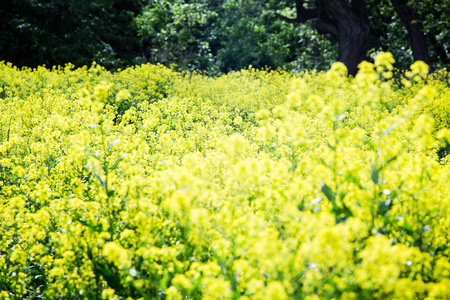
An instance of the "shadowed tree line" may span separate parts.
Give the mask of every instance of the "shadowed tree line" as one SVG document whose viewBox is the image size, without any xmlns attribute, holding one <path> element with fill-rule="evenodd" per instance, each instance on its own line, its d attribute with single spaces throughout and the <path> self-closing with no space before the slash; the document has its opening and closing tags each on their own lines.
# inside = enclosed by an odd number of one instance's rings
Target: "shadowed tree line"
<svg viewBox="0 0 450 300">
<path fill-rule="evenodd" d="M 285 67 L 292 70 L 313 69 L 324 70 L 335 60 L 345 62 L 351 74 L 355 73 L 360 60 L 372 58 L 378 51 L 391 51 L 397 59 L 397 66 L 401 68 L 408 66 L 414 60 L 422 60 L 435 67 L 444 67 L 449 65 L 448 51 L 450 36 L 450 0 L 435 1 L 389 0 L 322 0 L 310 1 L 200 0 L 93 0 L 50 0 L 46 1 L 30 0 L 8 0 L 0 11 L 0 60 L 11 62 L 16 65 L 33 67 L 44 64 L 49 67 L 70 62 L 77 66 L 88 65 L 95 61 L 110 69 L 115 69 L 146 62 L 175 65 L 184 70 L 206 70 L 211 73 L 224 72 L 249 67 Z"/>
<path fill-rule="evenodd" d="M 414 60 L 420 60 L 433 65 L 424 28 L 423 23 L 427 21 L 420 15 L 420 8 L 425 5 L 406 0 L 390 0 L 391 8 L 390 12 L 381 6 L 379 1 L 373 3 L 369 0 L 318 0 L 314 2 L 313 6 L 307 7 L 303 0 L 296 0 L 296 18 L 290 18 L 277 13 L 279 18 L 289 23 L 302 23 L 312 19 L 315 20 L 315 27 L 319 33 L 332 34 L 338 40 L 338 60 L 344 63 L 348 68 L 350 74 L 356 74 L 358 64 L 367 57 L 368 51 L 375 46 L 374 41 L 380 41 L 382 32 L 377 27 L 382 25 L 370 21 L 375 17 L 370 13 L 376 12 L 387 25 L 391 19 L 387 16 L 393 15 L 392 7 L 400 20 L 406 30 Z M 445 49 L 430 49 L 440 55 L 439 60 L 443 62 L 449 62 Z M 445 30 L 441 15 L 435 21 L 439 30 Z M 435 11 L 448 12 L 448 7 L 437 7 Z M 434 9 L 433 3 L 429 1 L 424 1 Z M 389 0 L 385 5 L 389 6 Z"/>
</svg>

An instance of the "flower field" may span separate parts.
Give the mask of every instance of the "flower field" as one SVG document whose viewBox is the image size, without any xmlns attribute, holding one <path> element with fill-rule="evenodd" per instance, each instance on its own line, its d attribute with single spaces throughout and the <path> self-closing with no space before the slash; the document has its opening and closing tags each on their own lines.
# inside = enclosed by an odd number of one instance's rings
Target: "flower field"
<svg viewBox="0 0 450 300">
<path fill-rule="evenodd" d="M 360 299 L 450 299 L 450 102 L 450 82 L 445 71 L 427 75 L 429 67 L 418 61 L 402 76 L 393 76 L 393 57 L 388 53 L 380 53 L 373 63 L 363 62 L 355 78 L 347 78 L 344 65 L 337 63 L 326 73 L 306 72 L 301 74 L 250 69 L 215 77 L 180 73 L 162 66 L 144 65 L 111 73 L 97 65 L 76 69 L 69 65 L 51 70 L 44 68 L 20 70 L 6 63 L 0 63 L 0 299 Z"/>
</svg>

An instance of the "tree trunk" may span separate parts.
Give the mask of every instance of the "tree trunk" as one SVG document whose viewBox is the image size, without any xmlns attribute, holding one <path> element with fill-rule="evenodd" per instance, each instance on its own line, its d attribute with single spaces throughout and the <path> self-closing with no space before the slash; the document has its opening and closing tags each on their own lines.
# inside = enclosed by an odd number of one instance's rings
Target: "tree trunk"
<svg viewBox="0 0 450 300">
<path fill-rule="evenodd" d="M 304 22 L 310 19 L 317 18 L 315 26 L 319 33 L 330 33 L 337 37 L 338 43 L 338 60 L 345 64 L 350 75 L 355 75 L 357 72 L 357 66 L 362 60 L 366 58 L 367 48 L 366 43 L 370 30 L 366 8 L 366 4 L 364 0 L 352 0 L 351 6 L 344 0 L 316 0 L 316 7 L 312 8 L 305 8 L 302 0 L 296 0 L 297 18 L 288 18 L 278 14 L 276 15 L 281 19 L 290 23 L 299 23 Z"/>
<path fill-rule="evenodd" d="M 422 26 L 417 17 L 412 7 L 409 6 L 407 0 L 391 0 L 394 7 L 401 20 L 405 25 L 407 29 L 409 36 L 413 53 L 413 56 L 415 61 L 419 60 L 423 61 L 429 65 L 431 70 L 431 61 L 428 50 L 425 37 Z"/>
<path fill-rule="evenodd" d="M 350 75 L 356 75 L 359 63 L 366 58 L 367 49 L 366 46 L 366 41 L 370 31 L 368 21 L 363 13 L 365 10 L 365 2 L 361 0 L 352 2 L 352 7 L 344 0 L 322 0 L 320 2 L 326 15 L 321 16 L 319 12 L 319 17 L 316 23 L 316 28 L 320 31 L 325 28 L 323 23 L 326 22 L 333 24 L 336 29 L 328 32 L 335 35 L 339 43 L 338 50 L 338 60 L 346 65 Z"/>
</svg>

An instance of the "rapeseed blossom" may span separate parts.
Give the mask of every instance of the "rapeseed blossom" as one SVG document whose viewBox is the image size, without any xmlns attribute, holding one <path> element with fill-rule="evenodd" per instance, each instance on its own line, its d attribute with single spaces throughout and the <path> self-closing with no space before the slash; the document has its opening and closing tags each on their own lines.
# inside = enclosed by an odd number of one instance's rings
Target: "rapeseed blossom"
<svg viewBox="0 0 450 300">
<path fill-rule="evenodd" d="M 428 74 L 428 67 L 421 62 L 414 63 L 403 79 L 393 78 L 395 59 L 388 53 L 380 53 L 373 62 L 362 62 L 357 76 L 348 78 L 344 64 L 336 63 L 325 73 L 307 71 L 296 75 L 281 71 L 244 70 L 213 78 L 197 74 L 187 76 L 161 66 L 144 65 L 110 73 L 98 65 L 76 69 L 72 66 L 51 70 L 43 68 L 20 70 L 8 64 L 0 63 L 0 294 L 0 299 L 22 299 L 34 297 L 49 299 L 314 299 L 332 298 L 353 299 L 445 299 L 450 291 L 450 247 L 448 233 L 450 229 L 450 147 L 448 74 L 444 71 Z"/>
</svg>

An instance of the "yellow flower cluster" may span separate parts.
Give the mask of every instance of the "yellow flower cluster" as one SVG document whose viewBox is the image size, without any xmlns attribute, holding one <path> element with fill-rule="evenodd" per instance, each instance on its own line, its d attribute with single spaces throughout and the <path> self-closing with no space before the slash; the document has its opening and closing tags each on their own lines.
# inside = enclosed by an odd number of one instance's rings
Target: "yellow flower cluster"
<svg viewBox="0 0 450 300">
<path fill-rule="evenodd" d="M 415 63 L 404 79 L 393 78 L 393 56 L 382 52 L 373 63 L 363 62 L 355 78 L 349 78 L 344 65 L 337 63 L 326 73 L 306 72 L 296 75 L 285 72 L 249 69 L 216 77 L 178 73 L 162 66 L 144 65 L 111 73 L 95 64 L 89 68 L 19 69 L 2 62 L 0 67 L 0 299 L 285 299 L 398 299 L 446 299 L 450 293 L 450 146 L 450 84 L 444 71 L 430 75 L 423 63 Z"/>
</svg>

